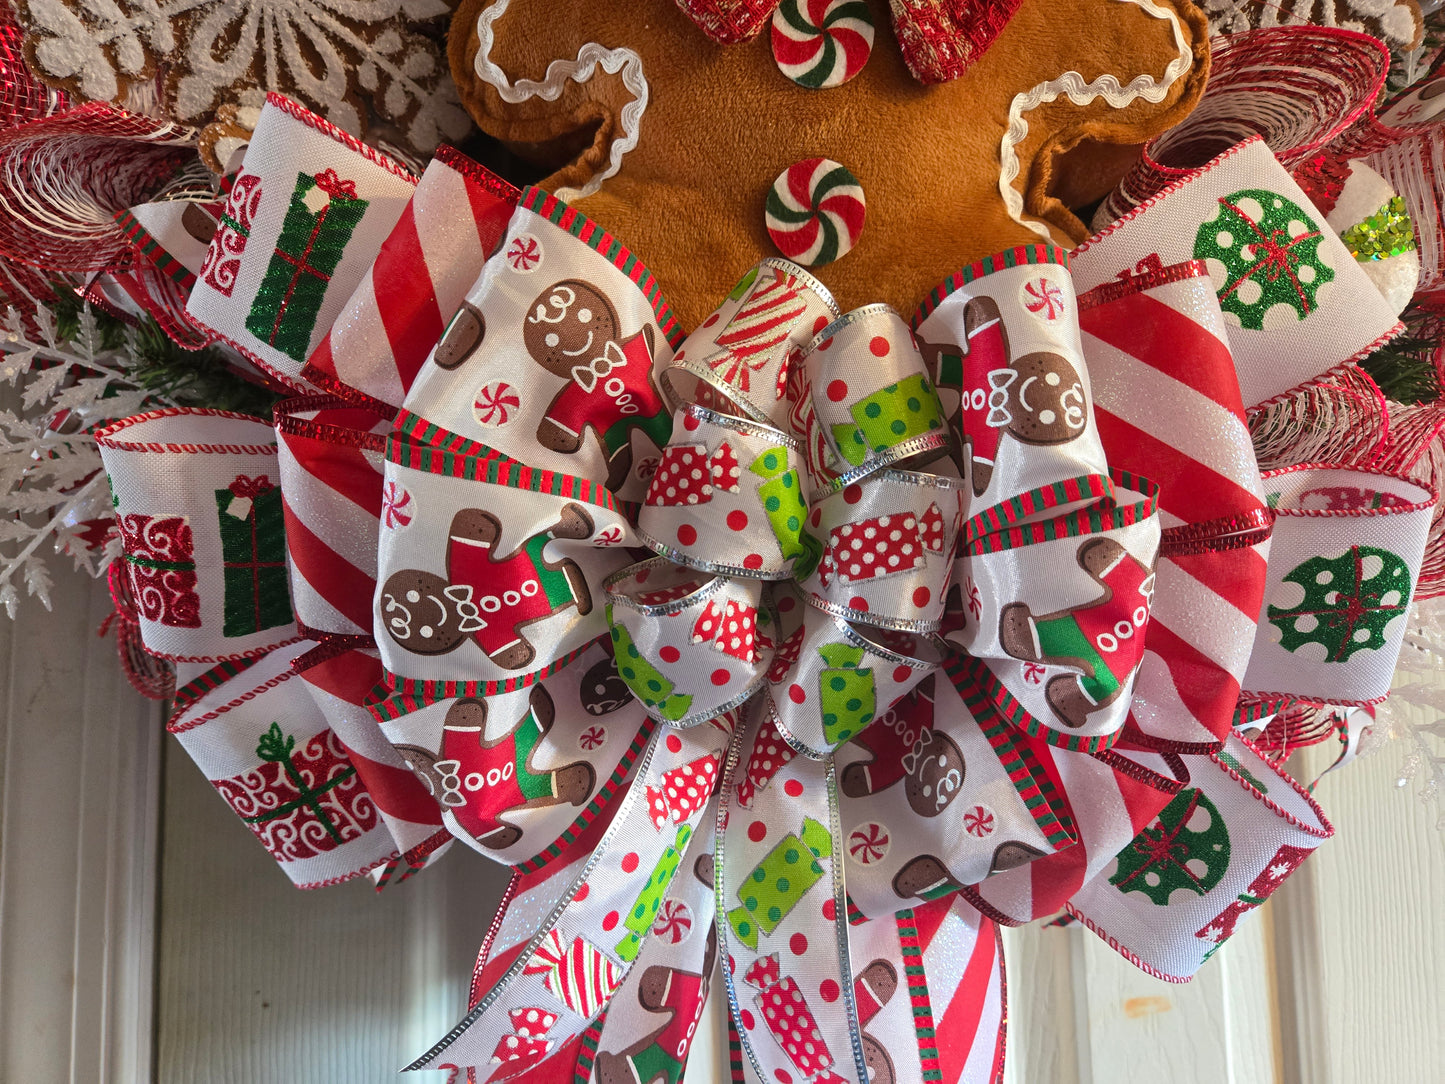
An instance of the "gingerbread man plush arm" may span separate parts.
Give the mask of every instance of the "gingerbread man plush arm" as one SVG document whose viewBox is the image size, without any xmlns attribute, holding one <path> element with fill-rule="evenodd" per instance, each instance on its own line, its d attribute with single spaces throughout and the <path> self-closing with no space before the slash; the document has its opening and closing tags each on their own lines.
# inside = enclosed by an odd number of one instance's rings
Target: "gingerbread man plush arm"
<svg viewBox="0 0 1445 1084">
<path fill-rule="evenodd" d="M 867 198 L 867 229 L 854 251 L 818 272 L 845 309 L 880 298 L 906 313 L 960 264 L 1039 237 L 1032 220 L 1059 242 L 1081 241 L 1086 231 L 1060 200 L 1096 199 L 1115 184 L 1133 157 L 1106 149 L 1142 143 L 1184 118 L 1203 90 L 1208 65 L 1206 17 L 1186 0 L 1023 0 L 1002 32 L 958 78 L 925 87 L 910 73 L 885 0 L 868 0 L 877 35 L 862 71 L 842 85 L 819 91 L 795 83 L 781 72 L 764 26 L 739 28 L 750 40 L 720 46 L 673 0 L 607 4 L 584 0 L 463 0 L 454 19 L 448 56 L 464 103 L 482 129 L 554 169 L 542 186 L 556 190 L 635 250 L 656 273 L 683 324 L 695 327 L 728 291 L 736 274 L 772 251 L 762 216 L 767 194 L 780 174 L 803 159 L 824 155 L 849 167 Z M 1155 102 L 1130 90 L 1080 106 L 1053 84 L 1071 70 L 1094 92 L 1112 75 L 1122 88 L 1147 75 Z M 1017 105 L 1028 134 L 1006 149 L 1020 167 L 1012 185 L 1023 205 L 1011 214 L 1000 188 L 1011 109 Z M 583 83 L 568 77 L 583 56 L 612 58 L 614 75 L 597 66 Z M 488 47 L 482 51 L 477 20 L 485 16 Z M 648 85 L 645 109 L 638 111 L 640 80 Z M 689 0 L 694 11 L 727 6 Z M 1070 169 L 1056 163 L 1067 152 Z"/>
</svg>

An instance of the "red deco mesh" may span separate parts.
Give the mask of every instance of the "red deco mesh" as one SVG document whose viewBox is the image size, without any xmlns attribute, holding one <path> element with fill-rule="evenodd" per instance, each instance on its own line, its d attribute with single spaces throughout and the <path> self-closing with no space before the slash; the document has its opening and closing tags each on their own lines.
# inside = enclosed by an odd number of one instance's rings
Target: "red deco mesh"
<svg viewBox="0 0 1445 1084">
<path fill-rule="evenodd" d="M 1307 185 L 1319 189 L 1308 160 L 1362 119 L 1372 115 L 1372 106 L 1388 74 L 1389 54 L 1376 38 L 1339 28 L 1300 26 L 1253 30 L 1211 39 L 1212 60 L 1208 84 L 1200 104 L 1187 119 L 1148 144 L 1137 163 L 1105 203 L 1110 220 L 1117 218 L 1244 139 L 1259 134 L 1286 168 L 1305 167 Z"/>
<path fill-rule="evenodd" d="M 87 272 L 105 269 L 122 255 L 126 246 L 123 230 L 113 219 L 116 212 L 147 200 L 159 185 L 195 155 L 193 129 L 128 113 L 103 103 L 90 103 L 69 111 L 0 130 L 0 256 L 48 270 Z"/>
<path fill-rule="evenodd" d="M 24 63 L 22 49 L 22 33 L 11 6 L 4 0 L 0 0 L 0 128 L 7 128 L 22 122 L 52 115 L 70 107 L 70 99 L 64 92 L 50 88 L 36 80 Z"/>
</svg>

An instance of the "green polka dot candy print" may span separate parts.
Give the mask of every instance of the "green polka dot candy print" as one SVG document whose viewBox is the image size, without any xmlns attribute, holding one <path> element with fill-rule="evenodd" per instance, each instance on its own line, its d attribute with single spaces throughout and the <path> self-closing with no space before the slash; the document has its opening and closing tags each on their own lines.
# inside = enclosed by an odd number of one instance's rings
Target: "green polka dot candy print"
<svg viewBox="0 0 1445 1084">
<path fill-rule="evenodd" d="M 1408 609 L 1411 596 L 1411 573 L 1405 561 L 1393 553 L 1373 546 L 1354 546 L 1336 558 L 1318 556 L 1306 560 L 1282 578 L 1303 591 L 1303 597 L 1295 606 L 1268 606 L 1267 620 L 1280 631 L 1280 646 L 1292 653 L 1316 644 L 1313 650 L 1321 662 L 1346 662 L 1359 651 L 1385 648 L 1387 626 Z"/>
<path fill-rule="evenodd" d="M 609 605 L 606 612 L 619 676 L 642 702 L 653 708 L 666 719 L 677 720 L 685 716 L 692 703 L 692 695 L 674 695 L 675 685 L 642 656 L 626 629 L 612 622 L 613 611 Z"/>
<path fill-rule="evenodd" d="M 1213 216 L 1198 227 L 1193 255 L 1206 262 L 1223 311 L 1249 330 L 1277 329 L 1307 318 L 1319 308 L 1322 289 L 1336 277 L 1322 254 L 1323 231 L 1299 205 L 1279 194 L 1263 189 L 1244 189 L 1219 199 Z"/>
</svg>

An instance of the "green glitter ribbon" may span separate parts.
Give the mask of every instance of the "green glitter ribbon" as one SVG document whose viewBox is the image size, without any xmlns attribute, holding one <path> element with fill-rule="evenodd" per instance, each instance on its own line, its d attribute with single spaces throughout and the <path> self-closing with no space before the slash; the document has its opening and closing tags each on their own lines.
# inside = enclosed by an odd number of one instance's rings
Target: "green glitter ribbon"
<svg viewBox="0 0 1445 1084">
<path fill-rule="evenodd" d="M 1341 238 L 1353 256 L 1360 261 L 1386 259 L 1417 248 L 1413 224 L 1403 198 L 1397 195 L 1393 197 L 1374 214 L 1343 231 Z"/>
</svg>

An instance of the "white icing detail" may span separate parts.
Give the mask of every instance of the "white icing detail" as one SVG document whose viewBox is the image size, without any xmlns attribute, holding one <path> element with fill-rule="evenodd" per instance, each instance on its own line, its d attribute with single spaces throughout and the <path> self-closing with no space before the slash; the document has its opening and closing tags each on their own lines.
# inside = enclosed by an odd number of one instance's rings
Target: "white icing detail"
<svg viewBox="0 0 1445 1084">
<path fill-rule="evenodd" d="M 1150 17 L 1167 20 L 1171 23 L 1177 51 L 1159 81 L 1146 72 L 1138 75 L 1122 87 L 1114 74 L 1105 74 L 1088 84 L 1077 71 L 1067 71 L 1056 79 L 1040 83 L 1027 92 L 1016 95 L 1010 105 L 1008 126 L 1000 147 L 1001 165 L 999 189 L 1011 219 L 1048 240 L 1053 238 L 1043 222 L 1023 218 L 1024 198 L 1013 184 L 1020 170 L 1016 147 L 1027 137 L 1028 124 L 1022 115 L 1065 94 L 1076 105 L 1085 106 L 1102 96 L 1113 109 L 1122 108 L 1140 98 L 1151 103 L 1161 102 L 1172 86 L 1192 66 L 1193 56 L 1178 16 L 1172 10 L 1158 6 L 1151 0 L 1119 0 L 1139 6 Z"/>
<path fill-rule="evenodd" d="M 559 188 L 553 193 L 559 200 L 568 201 L 596 193 L 607 179 L 619 172 L 623 157 L 636 147 L 641 118 L 648 104 L 649 90 L 640 56 L 629 48 L 607 49 L 594 41 L 584 45 L 574 60 L 557 59 L 550 62 L 543 81 L 520 80 L 516 84 L 489 58 L 494 42 L 493 25 L 508 8 L 511 0 L 495 0 L 477 19 L 479 46 L 474 65 L 477 76 L 495 89 L 504 102 L 516 104 L 535 98 L 550 102 L 558 99 L 568 81 L 584 84 L 593 78 L 599 65 L 608 75 L 622 73 L 623 84 L 634 97 L 622 110 L 620 117 L 621 135 L 611 143 L 608 167 L 593 176 L 580 188 Z"/>
</svg>

